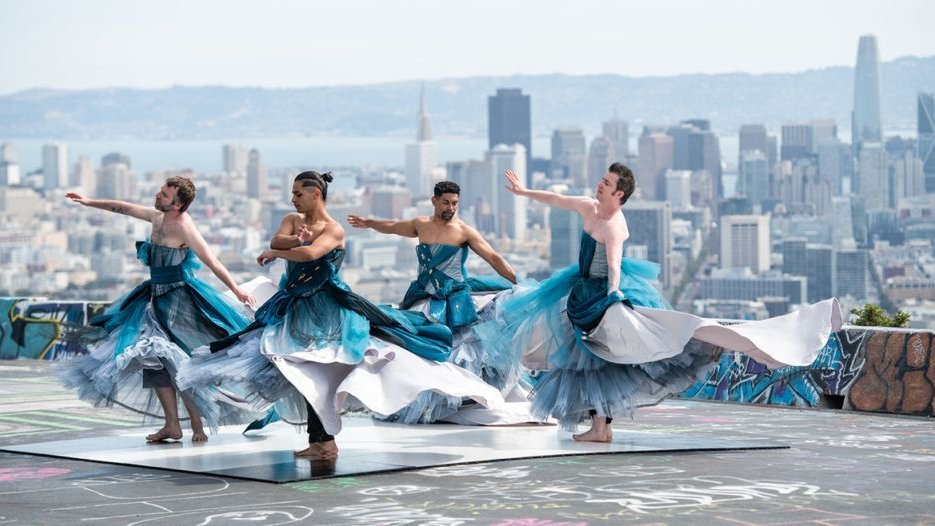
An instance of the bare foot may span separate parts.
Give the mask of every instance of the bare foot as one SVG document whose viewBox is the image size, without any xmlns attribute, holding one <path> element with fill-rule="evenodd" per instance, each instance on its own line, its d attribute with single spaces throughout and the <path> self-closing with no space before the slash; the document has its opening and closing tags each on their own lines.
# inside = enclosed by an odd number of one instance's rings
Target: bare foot
<svg viewBox="0 0 935 526">
<path fill-rule="evenodd" d="M 294 456 L 302 458 L 306 458 L 314 460 L 327 460 L 336 459 L 338 455 L 338 449 L 334 440 L 324 442 L 310 443 L 308 448 L 300 451 L 294 452 Z"/>
<path fill-rule="evenodd" d="M 612 442 L 612 433 L 609 427 L 603 431 L 598 431 L 594 429 L 590 429 L 584 433 L 573 435 L 573 439 L 576 441 L 603 442 Z"/>
<path fill-rule="evenodd" d="M 149 442 L 163 442 L 169 440 L 178 440 L 182 438 L 182 432 L 180 428 L 171 428 L 167 426 L 152 434 L 146 436 L 146 440 Z"/>
<path fill-rule="evenodd" d="M 192 442 L 196 443 L 199 442 L 207 442 L 208 440 L 208 436 L 202 431 L 193 431 Z"/>
</svg>

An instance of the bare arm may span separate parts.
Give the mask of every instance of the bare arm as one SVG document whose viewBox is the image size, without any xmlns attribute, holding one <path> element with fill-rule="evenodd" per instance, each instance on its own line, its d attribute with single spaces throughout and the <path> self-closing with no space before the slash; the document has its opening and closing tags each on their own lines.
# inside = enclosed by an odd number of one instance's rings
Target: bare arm
<svg viewBox="0 0 935 526">
<path fill-rule="evenodd" d="M 623 246 L 625 241 L 628 237 L 628 231 L 624 222 L 624 225 L 611 227 L 605 244 L 608 267 L 608 296 L 619 290 Z"/>
<path fill-rule="evenodd" d="M 313 241 L 311 245 L 297 247 L 289 249 L 272 249 L 264 251 L 257 256 L 257 262 L 261 265 L 265 265 L 271 262 L 277 258 L 281 258 L 293 262 L 303 262 L 312 261 L 320 258 L 336 248 L 340 247 L 344 240 L 344 230 L 337 224 L 331 224 Z"/>
<path fill-rule="evenodd" d="M 524 196 L 551 206 L 583 213 L 584 209 L 591 203 L 592 199 L 582 196 L 568 196 L 548 191 L 531 190 L 524 187 L 524 186 L 515 173 L 511 171 L 506 171 L 505 174 L 510 184 L 506 186 L 508 190 L 517 195 Z"/>
<path fill-rule="evenodd" d="M 256 307 L 256 299 L 251 295 L 242 290 L 233 279 L 227 270 L 211 251 L 206 242 L 191 220 L 184 221 L 182 229 L 185 243 L 193 250 L 198 257 L 222 282 L 236 296 L 238 300 L 252 307 Z"/>
<path fill-rule="evenodd" d="M 127 202 L 115 200 L 98 200 L 85 197 L 73 192 L 66 193 L 66 197 L 79 204 L 90 207 L 104 210 L 152 222 L 161 212 L 153 208 Z"/>
<path fill-rule="evenodd" d="M 500 275 L 512 283 L 516 284 L 516 275 L 514 270 L 504 258 L 492 248 L 486 240 L 473 228 L 467 227 L 468 231 L 468 243 L 469 247 L 493 268 Z"/>
<path fill-rule="evenodd" d="M 275 249 L 290 249 L 303 244 L 299 237 L 298 233 L 294 232 L 294 219 L 296 214 L 288 214 L 283 219 L 279 228 L 273 237 L 270 243 L 270 248 Z"/>
<path fill-rule="evenodd" d="M 414 220 L 377 220 L 354 215 L 348 215 L 348 222 L 352 227 L 365 229 L 369 228 L 381 233 L 388 234 L 393 234 L 406 237 L 419 237 L 416 229 Z"/>
</svg>

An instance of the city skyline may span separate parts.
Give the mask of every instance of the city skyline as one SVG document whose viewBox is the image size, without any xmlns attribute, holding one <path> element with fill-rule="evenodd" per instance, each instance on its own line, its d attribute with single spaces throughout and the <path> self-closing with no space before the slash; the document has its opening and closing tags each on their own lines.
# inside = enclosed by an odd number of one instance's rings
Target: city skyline
<svg viewBox="0 0 935 526">
<path fill-rule="evenodd" d="M 2 0 L 7 26 L 0 38 L 0 60 L 5 74 L 0 79 L 0 95 L 33 88 L 78 89 L 109 87 L 157 88 L 178 85 L 212 85 L 290 87 L 352 85 L 399 81 L 493 75 L 565 73 L 571 75 L 608 73 L 635 76 L 664 76 L 689 73 L 790 72 L 853 64 L 853 42 L 861 35 L 874 33 L 881 40 L 880 59 L 885 61 L 904 56 L 935 55 L 935 41 L 926 37 L 926 23 L 935 13 L 935 4 L 917 0 L 904 0 L 893 3 L 832 1 L 815 4 L 802 1 L 759 3 L 755 10 L 740 2 L 723 0 L 699 3 L 677 0 L 641 5 L 588 2 L 571 5 L 557 2 L 537 3 L 535 12 L 525 4 L 484 2 L 440 8 L 426 1 L 401 4 L 367 1 L 338 5 L 280 2 L 260 9 L 248 2 L 203 3 L 163 2 L 158 7 L 129 5 L 109 0 L 80 4 L 54 0 L 25 3 Z M 797 28 L 796 46 L 776 46 L 785 40 L 792 25 Z M 601 28 L 594 26 L 595 16 L 620 22 Z M 542 38 L 559 34 L 566 38 Z M 498 17 L 488 16 L 496 8 Z"/>
</svg>

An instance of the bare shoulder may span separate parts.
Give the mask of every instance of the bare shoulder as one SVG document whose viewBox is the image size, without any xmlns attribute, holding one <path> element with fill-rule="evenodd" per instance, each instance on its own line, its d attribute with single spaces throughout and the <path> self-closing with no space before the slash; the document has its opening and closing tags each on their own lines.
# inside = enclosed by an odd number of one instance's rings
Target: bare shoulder
<svg viewBox="0 0 935 526">
<path fill-rule="evenodd" d="M 342 225 L 336 221 L 330 221 L 325 227 L 321 233 L 326 234 L 334 238 L 339 240 L 343 240 L 345 236 L 345 231 Z"/>
</svg>

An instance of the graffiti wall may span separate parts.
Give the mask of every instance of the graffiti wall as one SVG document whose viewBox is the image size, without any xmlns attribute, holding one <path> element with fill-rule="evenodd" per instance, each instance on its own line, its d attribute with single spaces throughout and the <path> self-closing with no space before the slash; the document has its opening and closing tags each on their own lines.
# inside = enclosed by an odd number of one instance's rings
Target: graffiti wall
<svg viewBox="0 0 935 526">
<path fill-rule="evenodd" d="M 761 364 L 741 354 L 725 352 L 707 377 L 681 394 L 681 398 L 806 407 L 829 407 L 863 411 L 895 413 L 923 416 L 935 416 L 935 363 L 932 346 L 935 342 L 930 332 L 893 331 L 857 328 L 850 328 L 833 334 L 815 362 L 809 367 L 789 367 L 771 371 Z"/>
<path fill-rule="evenodd" d="M 87 322 L 106 308 L 106 303 L 79 301 L 50 301 L 42 299 L 18 298 L 0 298 L 0 359 L 12 359 L 23 358 L 49 360 L 62 359 L 81 352 L 77 339 L 86 331 Z"/>
</svg>

